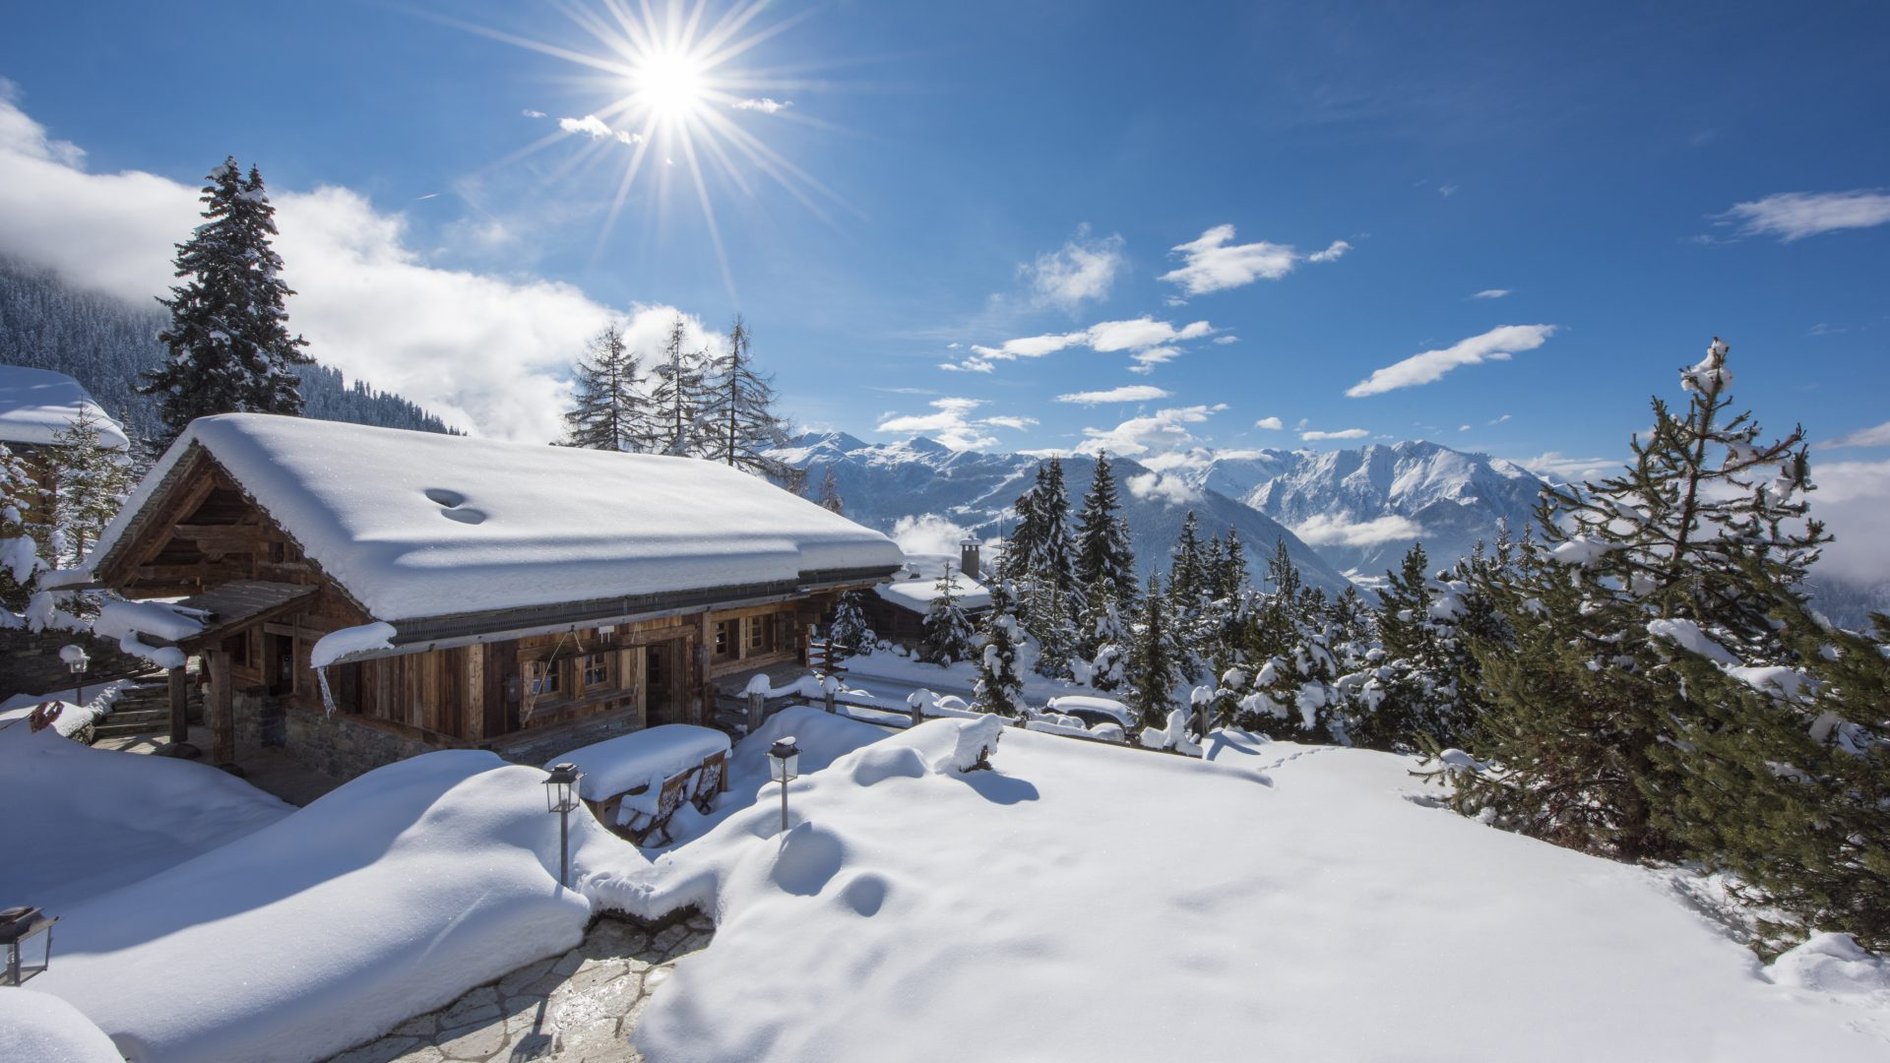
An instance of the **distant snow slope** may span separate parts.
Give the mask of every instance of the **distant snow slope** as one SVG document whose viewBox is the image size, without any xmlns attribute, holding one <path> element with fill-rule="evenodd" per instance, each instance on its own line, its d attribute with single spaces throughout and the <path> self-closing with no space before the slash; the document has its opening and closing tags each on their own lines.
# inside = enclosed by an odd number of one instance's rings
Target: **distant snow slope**
<svg viewBox="0 0 1890 1063">
<path fill-rule="evenodd" d="M 889 533 L 901 518 L 937 514 L 987 540 L 1008 532 L 1015 519 L 1011 506 L 1032 484 L 1041 459 L 1030 455 L 954 451 L 924 437 L 890 444 L 869 445 L 843 432 L 802 436 L 775 455 L 810 472 L 809 482 L 818 485 L 830 470 L 850 519 Z M 1235 530 L 1244 545 L 1256 580 L 1281 539 L 1308 583 L 1336 594 L 1347 586 L 1346 578 L 1317 552 L 1274 519 L 1214 489 L 1168 480 L 1154 482 L 1150 470 L 1131 460 L 1111 458 L 1111 467 L 1141 574 L 1166 570 L 1187 511 L 1195 510 L 1203 537 Z M 1062 461 L 1073 521 L 1095 472 L 1094 459 L 1072 456 Z"/>
<path fill-rule="evenodd" d="M 1883 1060 L 1890 1051 L 1890 992 L 1840 941 L 1817 944 L 1816 962 L 1770 972 L 1645 870 L 1556 848 L 1405 799 L 1421 788 L 1397 756 L 1220 735 L 1209 763 L 1006 729 L 988 771 L 961 774 L 949 765 L 968 720 L 938 720 L 846 754 L 791 786 L 792 830 L 778 833 L 778 806 L 764 799 L 654 865 L 647 902 L 705 900 L 719 924 L 713 947 L 682 962 L 646 1012 L 634 1040 L 647 1058 L 673 1063 L 721 1061 L 1204 1060 L 1666 1061 Z"/>
</svg>

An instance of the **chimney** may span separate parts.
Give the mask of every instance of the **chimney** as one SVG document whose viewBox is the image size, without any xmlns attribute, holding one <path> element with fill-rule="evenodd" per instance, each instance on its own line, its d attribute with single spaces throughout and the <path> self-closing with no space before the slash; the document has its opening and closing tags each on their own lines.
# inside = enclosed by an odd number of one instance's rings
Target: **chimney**
<svg viewBox="0 0 1890 1063">
<path fill-rule="evenodd" d="M 980 575 L 980 542 L 974 538 L 968 537 L 960 541 L 961 550 L 960 569 L 969 580 L 977 580 Z"/>
</svg>

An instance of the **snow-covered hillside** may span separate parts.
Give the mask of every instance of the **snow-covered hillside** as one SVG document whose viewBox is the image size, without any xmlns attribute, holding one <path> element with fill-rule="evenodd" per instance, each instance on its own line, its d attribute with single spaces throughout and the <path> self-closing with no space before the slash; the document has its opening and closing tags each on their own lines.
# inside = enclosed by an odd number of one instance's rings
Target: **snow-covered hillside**
<svg viewBox="0 0 1890 1063">
<path fill-rule="evenodd" d="M 868 444 L 843 432 L 801 436 L 773 455 L 809 471 L 809 482 L 817 487 L 831 470 L 847 516 L 874 529 L 892 532 L 901 519 L 935 514 L 984 539 L 1000 537 L 1013 519 L 1011 504 L 1031 486 L 1040 458 L 1029 455 L 955 451 L 924 437 L 883 445 Z M 1202 536 L 1219 536 L 1232 527 L 1246 547 L 1251 570 L 1258 576 L 1281 539 L 1309 584 L 1337 593 L 1348 584 L 1341 572 L 1278 521 L 1218 491 L 1157 474 L 1129 459 L 1110 459 L 1141 574 L 1165 568 L 1188 510 L 1196 511 Z M 1065 481 L 1073 513 L 1094 475 L 1094 459 L 1078 456 L 1063 459 Z"/>
<path fill-rule="evenodd" d="M 1890 977 L 1846 938 L 1819 937 L 1767 968 L 1648 869 L 1608 862 L 1486 827 L 1432 806 L 1405 758 L 1217 733 L 1206 762 L 1005 729 L 987 771 L 960 773 L 952 765 L 969 720 L 942 720 L 858 746 L 790 787 L 791 831 L 779 835 L 774 802 L 763 799 L 626 881 L 587 875 L 587 891 L 654 909 L 692 901 L 715 913 L 719 932 L 712 948 L 679 964 L 634 1037 L 647 1058 L 686 1063 L 750 1060 L 1812 1060 L 1882 1059 L 1890 1036 Z M 811 710 L 790 710 L 744 745 L 796 731 L 825 754 L 838 721 Z"/>
</svg>

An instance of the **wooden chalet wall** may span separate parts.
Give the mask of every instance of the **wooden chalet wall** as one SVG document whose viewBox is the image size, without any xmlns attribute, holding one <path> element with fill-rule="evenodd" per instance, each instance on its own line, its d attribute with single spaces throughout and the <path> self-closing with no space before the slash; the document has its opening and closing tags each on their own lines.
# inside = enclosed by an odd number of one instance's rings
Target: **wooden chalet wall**
<svg viewBox="0 0 1890 1063">
<path fill-rule="evenodd" d="M 316 743 L 328 747 L 310 759 L 326 770 L 348 775 L 425 748 L 472 745 L 525 751 L 538 736 L 554 743 L 560 734 L 598 736 L 664 723 L 707 723 L 714 710 L 717 679 L 800 659 L 807 628 L 832 606 L 832 592 L 622 623 L 488 641 L 344 663 L 326 668 L 327 702 L 309 656 L 324 634 L 374 620 L 206 452 L 196 448 L 169 473 L 156 498 L 98 567 L 99 580 L 130 597 L 231 597 L 233 584 L 280 604 L 249 615 L 239 608 L 183 648 L 200 656 L 212 692 L 206 703 L 218 763 L 235 760 L 238 732 L 260 744 Z M 182 739 L 182 672 L 173 675 L 173 736 Z"/>
</svg>

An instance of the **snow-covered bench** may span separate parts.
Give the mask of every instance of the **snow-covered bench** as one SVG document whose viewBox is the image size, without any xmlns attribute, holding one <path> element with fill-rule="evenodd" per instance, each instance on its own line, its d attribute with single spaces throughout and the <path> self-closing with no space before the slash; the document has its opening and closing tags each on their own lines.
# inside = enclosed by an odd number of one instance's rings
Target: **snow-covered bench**
<svg viewBox="0 0 1890 1063">
<path fill-rule="evenodd" d="M 588 745 L 555 758 L 556 762 L 575 764 L 582 773 L 578 793 L 601 822 L 639 844 L 665 844 L 668 840 L 668 822 L 686 800 L 705 810 L 716 795 L 727 790 L 727 760 L 731 747 L 729 736 L 719 730 L 684 724 L 665 724 Z"/>
</svg>

